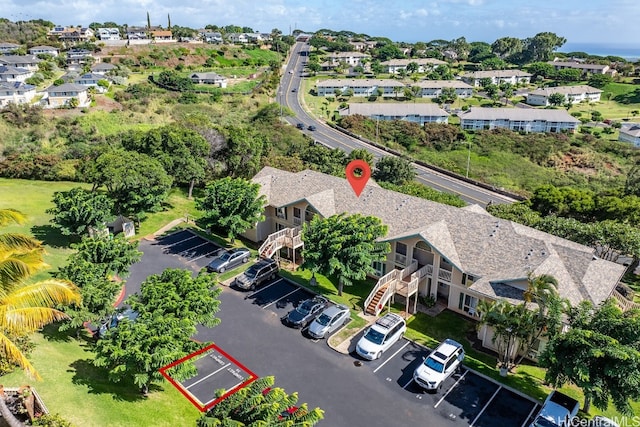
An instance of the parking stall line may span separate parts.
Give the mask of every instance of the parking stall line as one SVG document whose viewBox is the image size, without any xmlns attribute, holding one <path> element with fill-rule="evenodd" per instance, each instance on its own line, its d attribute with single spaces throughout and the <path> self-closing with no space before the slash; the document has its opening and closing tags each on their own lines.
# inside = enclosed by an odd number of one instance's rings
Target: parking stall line
<svg viewBox="0 0 640 427">
<path fill-rule="evenodd" d="M 454 383 L 452 387 L 450 387 L 447 391 L 441 398 L 434 406 L 434 408 L 437 408 L 440 404 L 447 396 L 458 384 L 466 375 L 466 374 L 470 371 L 466 370 L 465 371 L 458 380 Z"/>
<path fill-rule="evenodd" d="M 528 423 L 531 418 L 532 418 L 533 414 L 537 409 L 538 408 L 538 404 L 535 404 L 524 422 L 521 427 L 525 427 Z"/>
<path fill-rule="evenodd" d="M 244 381 L 241 381 L 228 389 L 228 390 L 232 390 L 241 385 Z M 214 398 L 209 400 L 209 401 L 206 402 L 205 401 L 203 406 L 205 406 L 217 399 L 219 397 L 214 397 Z"/>
<path fill-rule="evenodd" d="M 189 262 L 193 262 L 205 257 L 206 257 L 217 252 L 218 252 L 219 249 L 215 249 L 217 250 L 212 251 L 200 256 L 189 260 Z"/>
<path fill-rule="evenodd" d="M 292 294 L 302 290 L 299 288 L 296 289 L 290 292 L 278 299 L 274 301 L 273 301 L 266 305 L 261 308 L 264 309 L 278 302 Z"/>
<path fill-rule="evenodd" d="M 493 400 L 498 393 L 502 388 L 501 384 L 496 391 L 494 393 L 489 400 L 475 418 L 470 424 L 469 427 L 473 427 L 476 422 L 484 412 L 489 405 Z"/>
<path fill-rule="evenodd" d="M 199 236 L 192 235 L 191 237 L 187 238 L 171 244 L 164 246 L 167 248 L 169 248 L 195 238 Z"/>
<path fill-rule="evenodd" d="M 394 357 L 400 352 L 408 345 L 409 345 L 410 341 L 407 340 L 407 342 L 391 356 L 388 358 L 379 366 L 373 371 L 375 373 L 380 369 Z"/>
<path fill-rule="evenodd" d="M 205 242 L 185 250 L 179 253 L 179 255 L 183 256 L 187 253 L 202 246 L 204 246 L 210 243 L 210 242 L 205 241 Z"/>
<path fill-rule="evenodd" d="M 197 381 L 190 385 L 184 388 L 188 389 L 205 380 L 226 368 L 231 365 L 231 363 L 227 363 L 226 365 L 220 368 Z"/>
<path fill-rule="evenodd" d="M 265 290 L 278 283 L 284 280 L 281 278 L 279 278 L 279 279 L 272 283 L 258 290 L 249 296 L 250 297 L 264 291 Z"/>
</svg>

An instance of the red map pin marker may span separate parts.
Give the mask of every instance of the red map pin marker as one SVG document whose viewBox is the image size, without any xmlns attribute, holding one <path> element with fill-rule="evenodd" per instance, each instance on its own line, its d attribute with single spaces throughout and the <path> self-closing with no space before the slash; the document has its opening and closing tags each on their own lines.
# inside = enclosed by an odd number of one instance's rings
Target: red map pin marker
<svg viewBox="0 0 640 427">
<path fill-rule="evenodd" d="M 360 159 L 356 159 L 348 163 L 345 170 L 347 179 L 355 193 L 359 197 L 363 190 L 371 175 L 371 170 L 369 164 L 365 161 Z M 356 170 L 360 170 L 360 176 L 356 175 Z"/>
</svg>

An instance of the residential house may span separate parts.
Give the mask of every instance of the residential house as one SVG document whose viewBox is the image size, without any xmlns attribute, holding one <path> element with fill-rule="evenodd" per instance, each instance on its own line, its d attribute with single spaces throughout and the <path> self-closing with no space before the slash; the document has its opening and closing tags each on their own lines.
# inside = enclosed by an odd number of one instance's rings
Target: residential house
<svg viewBox="0 0 640 427">
<path fill-rule="evenodd" d="M 21 46 L 17 44 L 13 43 L 7 43 L 3 42 L 1 43 L 0 44 L 0 55 L 5 54 L 10 54 L 19 49 L 20 49 Z"/>
<path fill-rule="evenodd" d="M 421 73 L 425 73 L 435 68 L 440 65 L 446 65 L 447 63 L 443 61 L 433 58 L 412 58 L 408 59 L 394 59 L 386 61 L 380 63 L 381 66 L 385 67 L 387 73 L 396 74 L 401 70 L 405 70 L 409 63 L 415 63 L 419 66 L 417 72 Z"/>
<path fill-rule="evenodd" d="M 54 28 L 49 31 L 48 34 L 49 37 L 56 38 L 66 30 L 66 28 L 65 26 L 55 25 Z"/>
<path fill-rule="evenodd" d="M 151 37 L 154 41 L 159 42 L 169 42 L 174 41 L 172 37 L 172 32 L 169 30 L 152 30 L 151 33 Z"/>
<path fill-rule="evenodd" d="M 59 49 L 51 46 L 42 45 L 40 46 L 35 46 L 31 48 L 28 49 L 29 54 L 34 55 L 45 54 L 50 55 L 56 58 L 59 54 Z"/>
<path fill-rule="evenodd" d="M 26 69 L 10 66 L 4 65 L 0 65 L 0 82 L 23 82 L 30 77 L 34 76 L 34 72 Z"/>
<path fill-rule="evenodd" d="M 190 78 L 194 84 L 211 84 L 216 85 L 221 88 L 227 88 L 227 80 L 225 77 L 213 72 L 202 72 L 200 73 L 191 73 Z"/>
<path fill-rule="evenodd" d="M 126 35 L 127 39 L 132 40 L 144 40 L 148 39 L 148 31 L 146 27 L 128 27 L 126 33 Z"/>
<path fill-rule="evenodd" d="M 580 123 L 580 121 L 571 115 L 564 109 L 533 109 L 511 108 L 475 108 L 475 107 L 459 115 L 462 129 L 469 130 L 476 130 L 504 128 L 519 132 L 549 132 L 553 133 L 564 132 L 574 132 Z"/>
<path fill-rule="evenodd" d="M 65 83 L 58 86 L 51 86 L 45 90 L 46 95 L 44 100 L 47 102 L 47 108 L 56 108 L 69 106 L 72 99 L 78 99 L 78 107 L 87 107 L 90 103 L 87 87 L 73 83 Z"/>
<path fill-rule="evenodd" d="M 96 34 L 99 39 L 103 41 L 110 41 L 119 40 L 121 39 L 120 35 L 120 31 L 119 28 L 115 28 L 112 27 L 108 28 L 98 28 Z"/>
<path fill-rule="evenodd" d="M 592 64 L 574 61 L 551 61 L 547 63 L 552 65 L 557 71 L 564 69 L 578 69 L 582 71 L 583 75 L 590 74 L 608 74 L 615 73 L 615 70 L 611 70 L 609 65 L 599 64 Z"/>
<path fill-rule="evenodd" d="M 350 67 L 360 66 L 364 66 L 371 58 L 371 56 L 367 54 L 353 51 L 354 52 L 332 52 L 326 55 L 326 61 L 320 64 L 323 70 L 331 70 L 336 68 L 341 64 L 345 64 Z"/>
<path fill-rule="evenodd" d="M 558 282 L 557 293 L 575 306 L 585 299 L 597 305 L 611 296 L 617 296 L 615 289 L 626 268 L 622 265 L 596 258 L 593 249 L 514 222 L 493 217 L 477 205 L 458 208 L 380 188 L 376 183 L 370 180 L 357 198 L 347 180 L 309 170 L 293 173 L 265 167 L 252 180 L 261 185 L 260 194 L 266 197 L 265 218 L 243 235 L 252 242 L 264 242 L 258 251 L 262 257 L 286 256 L 298 260 L 304 244 L 300 234 L 301 226 L 317 215 L 323 218 L 342 213 L 377 216 L 389 229 L 383 240 L 392 246 L 385 261 L 374 264 L 376 284 L 363 306 L 368 313 L 378 315 L 384 306 L 395 295 L 403 296 L 408 311 L 415 310 L 417 295 L 430 296 L 444 304 L 451 310 L 471 319 L 478 319 L 478 303 L 482 300 L 490 301 L 503 300 L 515 304 L 523 303 L 529 276 L 552 275 Z M 478 335 L 484 346 L 494 349 L 491 330 L 484 328 Z M 540 343 L 528 357 L 534 358 L 545 343 Z M 374 294 L 381 298 L 377 303 Z"/>
<path fill-rule="evenodd" d="M 245 44 L 249 42 L 249 40 L 246 34 L 244 33 L 228 33 L 226 36 L 227 40 L 231 43 L 240 44 Z"/>
<path fill-rule="evenodd" d="M 57 35 L 57 39 L 62 43 L 73 44 L 83 42 L 87 42 L 91 41 L 94 37 L 94 33 L 91 28 L 83 27 L 69 27 Z"/>
<path fill-rule="evenodd" d="M 0 82 L 0 107 L 4 107 L 10 103 L 21 104 L 26 103 L 30 103 L 36 94 L 36 87 L 22 82 Z"/>
<path fill-rule="evenodd" d="M 368 47 L 367 44 L 363 42 L 359 42 L 349 41 L 348 43 L 351 45 L 354 51 L 361 52 L 366 51 Z"/>
<path fill-rule="evenodd" d="M 38 71 L 38 64 L 42 61 L 33 55 L 4 55 L 0 57 L 0 65 L 5 65 L 19 68 L 23 68 L 32 71 Z"/>
<path fill-rule="evenodd" d="M 422 125 L 426 123 L 447 123 L 449 114 L 437 105 L 429 103 L 352 103 L 346 108 L 339 110 L 339 116 L 361 115 L 374 120 L 399 120 L 413 122 Z"/>
<path fill-rule="evenodd" d="M 333 79 L 316 82 L 316 92 L 318 96 L 336 96 L 337 93 L 344 94 L 348 94 L 350 90 L 352 96 L 361 96 L 368 97 L 372 96 L 395 97 L 403 96 L 406 85 L 396 80 L 388 79 Z"/>
<path fill-rule="evenodd" d="M 413 84 L 421 89 L 417 96 L 424 98 L 435 98 L 441 96 L 443 88 L 454 88 L 456 95 L 460 98 L 468 98 L 473 95 L 474 87 L 459 80 L 423 80 Z"/>
<path fill-rule="evenodd" d="M 619 133 L 618 141 L 628 142 L 632 143 L 636 147 L 640 147 L 640 124 L 626 124 L 621 127 Z"/>
<path fill-rule="evenodd" d="M 67 67 L 72 68 L 80 68 L 86 64 L 94 61 L 95 59 L 93 56 L 92 52 L 86 49 L 82 49 L 72 48 L 66 52 L 66 63 Z"/>
<path fill-rule="evenodd" d="M 105 75 L 111 71 L 112 71 L 118 68 L 114 65 L 113 64 L 104 62 L 100 62 L 95 64 L 91 66 L 91 72 L 95 74 L 98 74 Z"/>
<path fill-rule="evenodd" d="M 223 38 L 221 33 L 219 32 L 202 32 L 201 35 L 203 41 L 207 43 L 218 44 L 224 43 L 223 42 Z"/>
<path fill-rule="evenodd" d="M 531 92 L 527 95 L 527 104 L 539 106 L 546 106 L 550 105 L 549 101 L 549 97 L 554 94 L 558 93 L 565 96 L 565 102 L 573 104 L 579 103 L 584 101 L 589 102 L 596 102 L 600 101 L 602 91 L 587 85 L 579 85 L 575 86 L 566 86 L 550 87 L 538 89 Z"/>
<path fill-rule="evenodd" d="M 481 85 L 481 80 L 485 78 L 491 79 L 491 83 L 497 85 L 504 83 L 510 83 L 514 85 L 521 84 L 529 84 L 532 76 L 531 74 L 518 70 L 490 70 L 486 71 L 476 71 L 463 74 L 462 80 L 471 85 L 477 87 Z"/>
<path fill-rule="evenodd" d="M 74 81 L 75 84 L 89 87 L 93 87 L 99 92 L 105 92 L 108 88 L 98 85 L 98 82 L 102 80 L 109 82 L 106 80 L 104 75 L 95 73 L 86 73 L 77 77 Z"/>
</svg>

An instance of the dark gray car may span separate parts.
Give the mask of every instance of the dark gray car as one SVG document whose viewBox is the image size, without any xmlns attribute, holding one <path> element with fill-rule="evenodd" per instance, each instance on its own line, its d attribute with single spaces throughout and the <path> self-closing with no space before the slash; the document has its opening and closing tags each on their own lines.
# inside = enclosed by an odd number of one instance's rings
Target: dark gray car
<svg viewBox="0 0 640 427">
<path fill-rule="evenodd" d="M 229 251 L 223 251 L 206 266 L 207 270 L 211 272 L 223 273 L 223 272 L 239 266 L 240 264 L 248 262 L 250 255 L 250 251 L 245 248 L 236 248 Z"/>
<path fill-rule="evenodd" d="M 239 288 L 245 290 L 254 290 L 268 280 L 275 278 L 279 268 L 275 260 L 271 259 L 263 259 L 250 267 L 234 280 L 233 284 Z"/>
</svg>

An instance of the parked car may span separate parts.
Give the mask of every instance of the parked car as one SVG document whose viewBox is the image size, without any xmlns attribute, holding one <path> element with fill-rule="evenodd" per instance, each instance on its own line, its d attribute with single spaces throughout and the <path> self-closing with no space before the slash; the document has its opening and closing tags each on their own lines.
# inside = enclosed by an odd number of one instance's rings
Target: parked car
<svg viewBox="0 0 640 427">
<path fill-rule="evenodd" d="M 130 308 L 121 309 L 108 318 L 105 322 L 103 322 L 96 332 L 97 338 L 101 338 L 111 329 L 117 327 L 119 323 L 125 319 L 133 322 L 138 317 L 139 313 L 135 311 Z"/>
<path fill-rule="evenodd" d="M 279 268 L 275 260 L 271 259 L 263 259 L 250 267 L 234 280 L 233 284 L 239 288 L 245 290 L 254 290 L 268 280 L 275 278 Z"/>
<path fill-rule="evenodd" d="M 314 131 L 316 130 L 316 126 L 312 125 L 309 125 L 308 128 L 309 131 Z"/>
<path fill-rule="evenodd" d="M 243 263 L 247 263 L 251 255 L 249 250 L 245 248 L 236 248 L 229 251 L 222 251 L 206 267 L 208 271 L 220 273 L 238 266 Z"/>
<path fill-rule="evenodd" d="M 356 350 L 357 354 L 366 359 L 371 360 L 377 359 L 381 357 L 382 353 L 388 349 L 403 336 L 406 331 L 406 322 L 402 317 L 394 313 L 388 313 L 379 319 L 367 329 L 365 333 L 358 342 L 356 346 Z"/>
<path fill-rule="evenodd" d="M 434 350 L 427 356 L 422 364 L 414 371 L 413 378 L 416 383 L 421 387 L 428 390 L 435 391 L 441 388 L 444 381 L 460 368 L 463 359 L 465 355 L 464 349 L 462 345 L 456 341 L 451 339 L 446 339 Z"/>
<path fill-rule="evenodd" d="M 589 422 L 591 423 L 587 424 L 592 427 L 620 427 L 620 425 L 616 422 L 610 419 L 603 416 L 597 415 Z"/>
<path fill-rule="evenodd" d="M 303 328 L 307 326 L 319 315 L 321 311 L 327 307 L 328 301 L 324 296 L 316 296 L 312 298 L 305 300 L 287 314 L 283 321 L 286 325 L 295 328 Z"/>
<path fill-rule="evenodd" d="M 297 88 L 294 88 L 290 91 L 293 92 L 297 92 Z"/>
<path fill-rule="evenodd" d="M 576 417 L 580 406 L 578 401 L 573 398 L 562 393 L 554 389 L 546 398 L 538 414 L 530 425 L 530 427 L 569 427 L 573 425 L 572 422 Z"/>
<path fill-rule="evenodd" d="M 343 305 L 331 305 L 324 310 L 320 315 L 311 322 L 308 329 L 308 334 L 312 337 L 317 339 L 326 338 L 332 333 L 348 322 L 350 318 L 350 313 L 349 308 Z"/>
<path fill-rule="evenodd" d="M 303 130 L 305 127 L 303 123 L 297 123 L 296 127 L 301 130 Z"/>
</svg>

